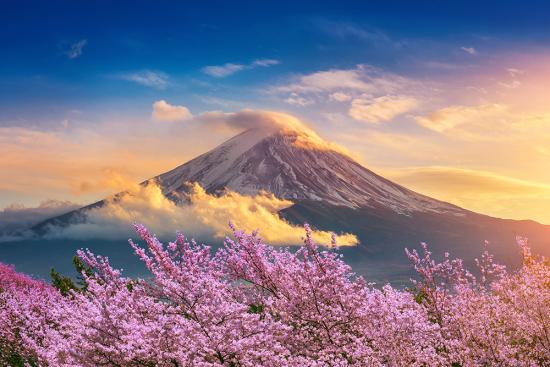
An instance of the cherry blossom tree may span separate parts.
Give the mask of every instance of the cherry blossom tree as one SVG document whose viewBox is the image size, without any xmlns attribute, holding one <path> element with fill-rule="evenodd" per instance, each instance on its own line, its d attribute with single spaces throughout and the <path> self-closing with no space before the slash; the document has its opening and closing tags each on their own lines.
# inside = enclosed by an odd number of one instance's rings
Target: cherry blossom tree
<svg viewBox="0 0 550 367">
<path fill-rule="evenodd" d="M 531 254 L 525 239 L 517 239 L 523 254 L 523 267 L 511 273 L 496 263 L 486 247 L 477 263 L 476 277 L 465 269 L 461 260 L 445 255 L 442 262 L 436 262 L 425 244 L 421 252 L 406 251 L 418 275 L 409 290 L 370 284 L 353 272 L 335 248 L 320 248 L 312 241 L 310 228 L 305 226 L 304 245 L 297 249 L 274 247 L 264 244 L 257 232 L 249 234 L 232 227 L 233 236 L 217 251 L 177 234 L 176 239 L 165 246 L 143 226 L 136 224 L 135 229 L 146 246 L 129 243 L 150 274 L 145 279 L 128 278 L 110 264 L 109 259 L 85 250 L 79 251 L 76 264 L 83 280 L 79 287 L 52 271 L 55 287 L 18 273 L 10 266 L 0 265 L 0 364 L 11 366 L 358 366 L 550 366 L 550 263 Z"/>
</svg>

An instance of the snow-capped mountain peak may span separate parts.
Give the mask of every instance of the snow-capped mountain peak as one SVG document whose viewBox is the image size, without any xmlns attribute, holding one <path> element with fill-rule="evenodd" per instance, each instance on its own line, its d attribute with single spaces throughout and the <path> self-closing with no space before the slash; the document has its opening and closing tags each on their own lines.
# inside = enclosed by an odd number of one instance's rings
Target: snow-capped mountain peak
<svg viewBox="0 0 550 367">
<path fill-rule="evenodd" d="M 453 205 L 436 200 L 414 192 L 383 178 L 356 162 L 337 146 L 323 140 L 315 133 L 307 129 L 283 127 L 273 129 L 259 128 L 249 129 L 223 143 L 217 147 L 178 167 L 155 178 L 167 196 L 174 196 L 185 191 L 189 182 L 198 182 L 209 192 L 220 192 L 226 189 L 245 194 L 254 194 L 260 191 L 272 192 L 276 197 L 297 201 L 309 200 L 322 202 L 333 205 L 355 208 L 368 207 L 385 207 L 401 214 L 409 214 L 413 212 L 443 212 L 463 215 L 465 211 Z"/>
</svg>

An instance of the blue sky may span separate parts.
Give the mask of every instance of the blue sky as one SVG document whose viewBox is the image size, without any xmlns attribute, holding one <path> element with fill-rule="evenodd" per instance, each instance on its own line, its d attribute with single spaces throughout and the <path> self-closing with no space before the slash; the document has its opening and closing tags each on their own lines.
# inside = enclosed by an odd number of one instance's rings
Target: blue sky
<svg viewBox="0 0 550 367">
<path fill-rule="evenodd" d="M 207 131 L 200 127 L 200 114 L 216 110 L 229 113 L 245 109 L 281 111 L 303 119 L 325 138 L 346 147 L 365 165 L 414 189 L 475 210 L 506 217 L 532 217 L 549 223 L 550 191 L 550 113 L 547 88 L 550 76 L 550 3 L 543 1 L 374 1 L 302 2 L 50 1 L 18 1 L 4 4 L 0 13 L 0 183 L 0 208 L 17 202 L 32 207 L 47 199 L 89 203 L 121 188 L 102 184 L 116 177 L 135 182 L 156 175 L 212 147 L 231 136 L 235 131 Z M 164 106 L 169 115 L 156 120 L 154 106 Z"/>
<path fill-rule="evenodd" d="M 549 35 L 550 5 L 544 2 L 491 1 L 479 2 L 412 2 L 370 1 L 324 3 L 320 2 L 204 2 L 146 1 L 124 2 L 93 1 L 88 3 L 71 1 L 37 2 L 20 1 L 4 4 L 0 20 L 0 72 L 1 120 L 23 119 L 28 115 L 55 115 L 64 109 L 97 106 L 109 109 L 114 103 L 138 104 L 156 97 L 158 91 L 126 81 L 116 76 L 148 70 L 165 74 L 169 84 L 161 93 L 167 97 L 186 97 L 187 103 L 208 109 L 194 96 L 198 94 L 223 96 L 233 94 L 233 88 L 250 87 L 276 81 L 287 73 L 305 73 L 328 68 L 349 68 L 361 62 L 411 74 L 432 72 L 418 69 L 417 61 L 432 58 L 442 62 L 461 61 L 468 56 L 460 53 L 460 47 L 480 47 L 486 52 L 501 48 L 547 45 Z M 260 58 L 269 58 L 281 61 L 276 67 L 248 70 L 219 81 L 201 73 L 203 66 L 230 63 L 246 64 Z M 70 49 L 83 40 L 81 51 L 69 57 Z"/>
</svg>

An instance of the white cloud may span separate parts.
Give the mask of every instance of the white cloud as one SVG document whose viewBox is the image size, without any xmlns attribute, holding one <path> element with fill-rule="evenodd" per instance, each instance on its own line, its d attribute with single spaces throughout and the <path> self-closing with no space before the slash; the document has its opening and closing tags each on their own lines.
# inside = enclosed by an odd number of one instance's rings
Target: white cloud
<svg viewBox="0 0 550 367">
<path fill-rule="evenodd" d="M 475 55 L 477 54 L 477 50 L 473 47 L 467 47 L 463 46 L 462 48 L 461 46 L 461 50 L 471 55 Z"/>
<path fill-rule="evenodd" d="M 367 65 L 359 65 L 353 69 L 333 69 L 321 71 L 295 77 L 290 83 L 271 88 L 270 92 L 277 94 L 286 94 L 285 103 L 298 104 L 306 101 L 321 100 L 342 102 L 356 101 L 356 108 L 352 107 L 355 115 L 358 108 L 367 103 L 366 99 L 373 99 L 390 95 L 413 95 L 423 88 L 426 88 L 426 84 L 421 84 L 411 79 Z M 396 101 L 397 104 L 401 103 L 401 109 L 405 109 L 405 101 Z"/>
<path fill-rule="evenodd" d="M 512 80 L 514 81 L 508 82 L 510 83 L 502 82 L 497 83 L 502 87 L 510 89 L 514 89 L 520 86 L 521 84 L 522 83 L 516 80 Z"/>
<path fill-rule="evenodd" d="M 202 69 L 202 72 L 209 75 L 214 77 L 221 78 L 226 77 L 244 69 L 246 65 L 239 64 L 227 63 L 220 66 L 207 66 Z"/>
<path fill-rule="evenodd" d="M 293 105 L 298 105 L 303 107 L 314 104 L 315 103 L 313 100 L 305 98 L 300 96 L 296 93 L 295 94 L 294 92 L 289 95 L 287 99 L 284 99 L 285 103 Z"/>
<path fill-rule="evenodd" d="M 296 77 L 289 83 L 272 88 L 269 92 L 281 95 L 285 92 L 286 96 L 283 101 L 289 104 L 305 106 L 322 101 L 334 101 L 347 105 L 347 114 L 355 120 L 373 123 L 378 123 L 391 120 L 397 116 L 417 108 L 422 97 L 431 88 L 435 88 L 433 84 L 428 82 L 421 82 L 368 65 L 358 65 L 353 69 L 330 69 Z"/>
<path fill-rule="evenodd" d="M 267 67 L 275 65 L 277 65 L 281 62 L 279 60 L 273 59 L 257 59 L 250 65 L 252 66 L 256 66 Z"/>
<path fill-rule="evenodd" d="M 218 65 L 208 66 L 201 68 L 202 72 L 213 77 L 219 78 L 223 78 L 234 74 L 240 71 L 247 69 L 253 69 L 257 67 L 268 67 L 279 64 L 280 62 L 279 60 L 271 59 L 258 59 L 248 64 L 244 64 L 226 63 L 222 65 Z"/>
<path fill-rule="evenodd" d="M 516 68 L 506 68 L 506 70 L 512 79 L 510 82 L 499 82 L 498 85 L 504 88 L 511 89 L 515 89 L 519 87 L 522 83 L 516 78 L 525 74 L 525 70 Z"/>
<path fill-rule="evenodd" d="M 364 92 L 373 90 L 375 87 L 363 79 L 363 74 L 361 68 L 346 70 L 334 69 L 316 72 L 311 74 L 300 76 L 296 82 L 291 84 L 278 87 L 278 90 L 284 92 L 318 92 L 328 92 L 339 89 L 358 90 Z"/>
<path fill-rule="evenodd" d="M 331 100 L 339 102 L 346 102 L 351 100 L 352 98 L 352 96 L 348 94 L 341 92 L 335 92 L 331 94 L 330 93 L 329 97 Z"/>
<path fill-rule="evenodd" d="M 184 106 L 172 105 L 168 104 L 165 100 L 160 100 L 153 103 L 153 107 L 152 118 L 156 121 L 169 122 L 173 122 L 186 120 L 192 118 L 192 115 L 188 108 Z"/>
<path fill-rule="evenodd" d="M 77 58 L 82 55 L 84 46 L 87 44 L 87 41 L 88 40 L 84 39 L 72 44 L 71 44 L 69 48 L 65 53 L 69 59 L 73 59 Z"/>
<path fill-rule="evenodd" d="M 352 101 L 351 107 L 349 110 L 349 115 L 356 120 L 372 123 L 378 123 L 390 120 L 399 115 L 412 110 L 418 106 L 418 102 L 415 98 L 408 96 L 394 96 L 389 95 L 375 98 L 357 98 Z"/>
<path fill-rule="evenodd" d="M 516 76 L 525 74 L 525 70 L 521 69 L 513 68 L 507 68 L 506 70 L 509 74 L 512 77 L 516 77 Z"/>
<path fill-rule="evenodd" d="M 134 82 L 142 85 L 159 89 L 165 89 L 168 85 L 168 77 L 165 73 L 157 71 L 144 70 L 138 72 L 119 75 L 118 79 Z"/>
</svg>

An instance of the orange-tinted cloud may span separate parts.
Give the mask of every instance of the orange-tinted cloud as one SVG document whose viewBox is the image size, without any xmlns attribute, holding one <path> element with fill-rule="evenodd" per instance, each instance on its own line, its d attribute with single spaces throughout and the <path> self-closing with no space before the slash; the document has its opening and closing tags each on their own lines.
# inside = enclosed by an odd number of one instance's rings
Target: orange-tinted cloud
<svg viewBox="0 0 550 367">
<path fill-rule="evenodd" d="M 190 185 L 189 204 L 177 204 L 163 196 L 161 189 L 152 181 L 149 185 L 129 187 L 126 194 L 116 200 L 110 199 L 105 206 L 88 211 L 88 219 L 86 223 L 73 225 L 53 232 L 52 236 L 84 238 L 119 238 L 121 234 L 130 235 L 131 224 L 137 221 L 146 225 L 159 236 L 171 236 L 178 230 L 185 231 L 189 236 L 219 240 L 228 235 L 228 224 L 231 220 L 238 228 L 250 231 L 259 229 L 262 237 L 266 242 L 275 245 L 300 245 L 304 232 L 302 227 L 292 225 L 280 217 L 277 212 L 292 205 L 291 201 L 278 199 L 271 195 L 263 193 L 253 196 L 248 196 L 229 191 L 220 196 L 207 194 L 199 184 Z M 331 233 L 324 231 L 313 231 L 312 236 L 317 243 L 327 245 L 331 244 Z M 357 244 L 357 239 L 354 235 L 345 233 L 337 236 L 337 243 L 343 247 Z"/>
<path fill-rule="evenodd" d="M 41 130 L 34 128 L 12 127 L 0 127 L 0 191 L 11 192 L 10 197 L 0 198 L 4 200 L 1 206 L 7 205 L 22 198 L 26 199 L 25 203 L 31 205 L 47 198 L 85 202 L 93 202 L 117 191 L 129 181 L 137 183 L 171 169 L 208 150 L 241 131 L 249 128 L 278 129 L 299 132 L 296 143 L 302 146 L 318 149 L 338 148 L 333 144 L 327 143 L 302 121 L 294 116 L 278 112 L 245 109 L 237 112 L 228 113 L 212 111 L 200 114 L 179 124 L 160 124 L 152 126 L 152 122 L 146 118 L 142 120 L 109 120 L 92 124 L 73 124 L 53 130 Z"/>
<path fill-rule="evenodd" d="M 10 192 L 9 196 L 0 197 L 3 206 L 15 201 L 21 201 L 30 206 L 47 198 L 83 202 L 92 202 L 114 192 L 120 186 L 113 182 L 114 176 L 125 177 L 137 182 L 172 168 L 192 157 L 178 145 L 174 145 L 174 149 L 166 150 L 163 142 L 174 142 L 175 139 L 163 139 L 167 134 L 159 131 L 157 135 L 147 133 L 144 124 L 134 123 L 133 135 L 127 135 L 128 129 L 121 129 L 117 123 L 97 126 L 76 126 L 72 128 L 46 131 L 31 128 L 11 127 L 0 127 L 0 192 Z"/>
<path fill-rule="evenodd" d="M 486 104 L 474 106 L 451 106 L 439 109 L 430 113 L 425 116 L 418 116 L 415 119 L 419 124 L 429 129 L 442 133 L 446 133 L 450 131 L 458 131 L 479 130 L 484 128 L 487 130 L 494 130 L 495 125 L 503 122 L 509 111 L 507 106 L 500 104 Z"/>
<path fill-rule="evenodd" d="M 192 115 L 188 108 L 184 106 L 171 105 L 164 100 L 160 100 L 153 103 L 153 109 L 152 116 L 153 120 L 161 122 L 172 122 L 183 121 L 188 119 L 192 117 Z"/>
<path fill-rule="evenodd" d="M 544 223 L 550 224 L 550 184 L 528 181 L 484 171 L 447 167 L 419 167 L 415 168 L 390 169 L 383 171 L 386 176 L 414 190 L 457 205 L 479 212 L 499 217 L 523 219 L 535 218 Z"/>
</svg>

